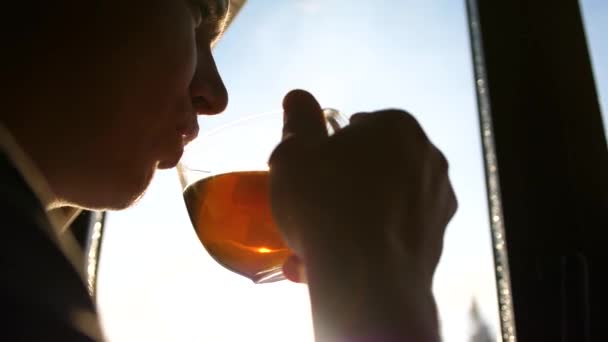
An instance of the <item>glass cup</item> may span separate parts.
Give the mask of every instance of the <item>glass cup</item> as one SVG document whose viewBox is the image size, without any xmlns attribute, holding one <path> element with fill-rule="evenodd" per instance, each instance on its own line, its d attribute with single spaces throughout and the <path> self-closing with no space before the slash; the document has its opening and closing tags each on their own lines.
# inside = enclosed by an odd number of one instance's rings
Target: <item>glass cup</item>
<svg viewBox="0 0 608 342">
<path fill-rule="evenodd" d="M 187 209 L 193 226 L 201 243 L 210 255 L 221 265 L 227 269 L 250 279 L 255 283 L 268 283 L 286 279 L 282 272 L 282 265 L 292 253 L 285 243 L 272 218 L 270 207 L 268 161 L 271 153 L 281 140 L 283 121 L 282 112 L 273 112 L 246 117 L 202 134 L 187 146 L 177 169 Z M 323 109 L 330 135 L 347 124 L 347 120 L 335 109 Z"/>
</svg>

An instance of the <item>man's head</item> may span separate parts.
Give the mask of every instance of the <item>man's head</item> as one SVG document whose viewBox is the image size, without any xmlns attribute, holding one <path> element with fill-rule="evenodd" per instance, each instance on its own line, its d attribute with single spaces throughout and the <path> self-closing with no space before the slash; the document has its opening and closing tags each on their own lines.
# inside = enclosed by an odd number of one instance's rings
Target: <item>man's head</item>
<svg viewBox="0 0 608 342">
<path fill-rule="evenodd" d="M 5 84 L 10 85 L 2 119 L 47 178 L 52 189 L 62 202 L 93 208 L 124 208 L 133 202 L 146 188 L 156 168 L 170 168 L 176 164 L 182 153 L 183 144 L 194 137 L 197 131 L 196 114 L 219 114 L 227 106 L 227 93 L 215 65 L 210 48 L 213 41 L 221 34 L 227 8 L 223 0 L 125 0 L 85 1 L 58 0 L 49 2 L 38 1 L 40 6 L 30 6 L 32 22 L 22 22 L 9 42 L 13 56 Z"/>
</svg>

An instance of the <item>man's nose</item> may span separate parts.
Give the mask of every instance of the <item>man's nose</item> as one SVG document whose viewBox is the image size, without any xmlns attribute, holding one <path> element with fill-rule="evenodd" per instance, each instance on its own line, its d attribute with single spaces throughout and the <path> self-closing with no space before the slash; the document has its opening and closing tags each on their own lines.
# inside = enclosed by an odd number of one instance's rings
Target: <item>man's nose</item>
<svg viewBox="0 0 608 342">
<path fill-rule="evenodd" d="M 228 96 L 226 88 L 220 76 L 210 50 L 206 51 L 200 51 L 196 71 L 190 86 L 190 91 L 192 100 L 192 104 L 194 109 L 198 115 L 211 115 L 218 114 L 224 111 L 228 102 Z"/>
</svg>

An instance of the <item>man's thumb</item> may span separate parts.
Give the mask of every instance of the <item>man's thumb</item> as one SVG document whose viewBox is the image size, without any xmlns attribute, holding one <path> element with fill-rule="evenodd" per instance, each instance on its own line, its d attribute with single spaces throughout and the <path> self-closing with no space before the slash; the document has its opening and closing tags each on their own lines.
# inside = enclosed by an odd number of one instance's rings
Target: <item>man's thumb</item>
<svg viewBox="0 0 608 342">
<path fill-rule="evenodd" d="M 284 117 L 282 140 L 281 144 L 275 149 L 270 157 L 269 164 L 272 167 L 287 161 L 298 160 L 302 155 L 302 151 L 314 145 L 328 136 L 326 124 L 323 112 L 319 104 L 311 94 L 302 90 L 293 90 L 285 96 L 283 101 Z"/>
<path fill-rule="evenodd" d="M 283 104 L 284 114 L 283 137 L 283 141 L 290 139 L 294 139 L 310 141 L 317 141 L 321 139 L 326 138 L 328 134 L 324 115 L 320 105 L 311 94 L 303 90 L 292 90 L 284 97 Z"/>
</svg>

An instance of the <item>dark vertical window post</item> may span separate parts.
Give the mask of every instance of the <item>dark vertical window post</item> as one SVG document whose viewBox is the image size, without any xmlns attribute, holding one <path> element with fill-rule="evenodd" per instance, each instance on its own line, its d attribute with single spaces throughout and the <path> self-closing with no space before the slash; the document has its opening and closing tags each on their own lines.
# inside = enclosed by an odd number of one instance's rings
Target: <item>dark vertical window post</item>
<svg viewBox="0 0 608 342">
<path fill-rule="evenodd" d="M 600 336 L 603 323 L 598 321 L 602 307 L 599 295 L 604 289 L 599 282 L 599 276 L 606 269 L 599 251 L 604 248 L 600 233 L 608 227 L 608 152 L 578 0 L 544 1 L 515 0 L 501 1 L 467 0 L 471 30 L 478 96 L 490 195 L 492 222 L 500 222 L 505 236 L 494 234 L 496 256 L 500 256 L 501 248 L 506 246 L 514 322 L 514 339 L 521 341 L 591 341 Z M 509 337 L 503 326 L 503 337 Z"/>
</svg>

